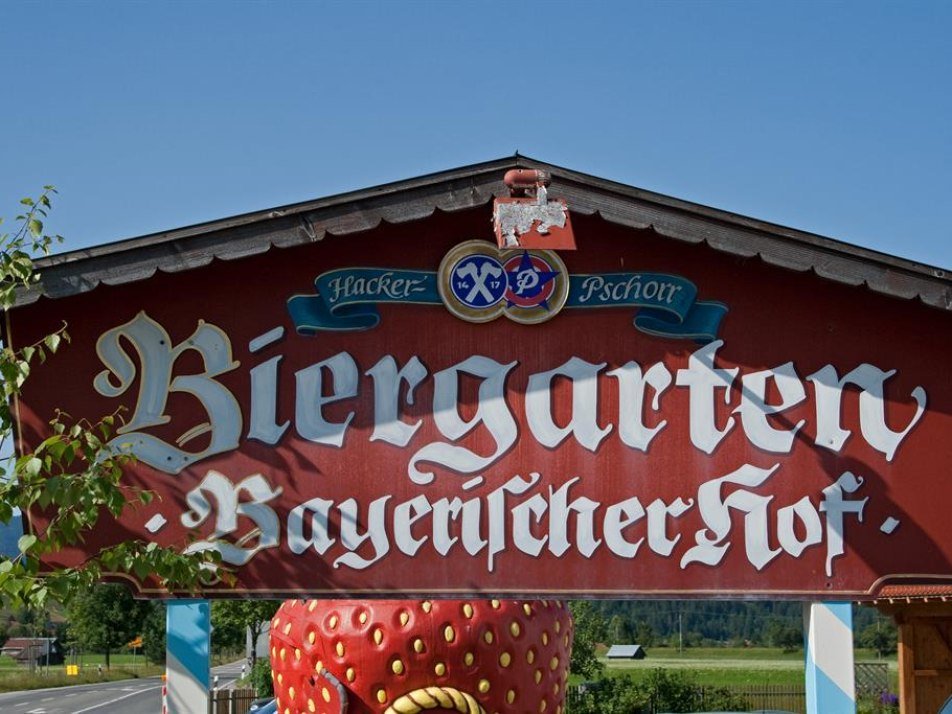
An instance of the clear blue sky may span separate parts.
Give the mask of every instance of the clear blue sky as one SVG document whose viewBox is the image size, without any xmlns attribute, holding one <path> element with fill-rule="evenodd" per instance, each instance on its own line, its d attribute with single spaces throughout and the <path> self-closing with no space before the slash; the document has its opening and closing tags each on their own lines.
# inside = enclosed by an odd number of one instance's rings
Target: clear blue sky
<svg viewBox="0 0 952 714">
<path fill-rule="evenodd" d="M 73 249 L 496 158 L 515 152 L 663 193 L 811 231 L 943 267 L 952 267 L 952 3 L 538 2 L 163 3 L 9 2 L 0 3 L 0 58 L 5 98 L 0 124 L 0 214 L 11 218 L 19 198 L 53 182 L 62 191 L 51 223 Z"/>
</svg>

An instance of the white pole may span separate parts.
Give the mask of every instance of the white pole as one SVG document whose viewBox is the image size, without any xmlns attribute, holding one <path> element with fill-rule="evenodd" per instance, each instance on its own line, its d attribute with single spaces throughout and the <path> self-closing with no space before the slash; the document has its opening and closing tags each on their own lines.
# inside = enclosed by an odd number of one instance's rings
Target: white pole
<svg viewBox="0 0 952 714">
<path fill-rule="evenodd" d="M 851 603 L 847 602 L 827 602 L 823 603 L 804 603 L 804 629 L 807 714 L 856 714 Z"/>
<path fill-rule="evenodd" d="M 207 714 L 209 706 L 210 659 L 210 609 L 208 600 L 180 600 L 167 603 L 167 648 L 166 657 L 167 665 L 166 698 L 168 714 Z"/>
</svg>

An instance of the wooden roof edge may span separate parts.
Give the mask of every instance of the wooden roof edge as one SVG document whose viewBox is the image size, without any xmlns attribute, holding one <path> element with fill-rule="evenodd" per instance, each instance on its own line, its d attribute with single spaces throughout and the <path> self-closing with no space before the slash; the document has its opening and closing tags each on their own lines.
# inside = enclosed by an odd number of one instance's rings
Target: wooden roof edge
<svg viewBox="0 0 952 714">
<path fill-rule="evenodd" d="M 809 270 L 824 278 L 851 285 L 865 285 L 874 291 L 905 299 L 918 298 L 927 305 L 952 311 L 952 278 L 949 271 L 828 238 L 638 188 L 517 155 L 284 206 L 262 210 L 51 256 L 36 262 L 41 278 L 35 287 L 19 292 L 16 305 L 30 304 L 43 295 L 55 298 L 86 292 L 103 283 L 112 285 L 146 279 L 157 271 L 176 272 L 204 266 L 215 259 L 235 259 L 267 251 L 272 247 L 287 247 L 321 240 L 326 234 L 343 235 L 372 229 L 382 222 L 393 223 L 424 219 L 436 210 L 453 211 L 485 205 L 495 196 L 507 194 L 501 177 L 508 168 L 540 168 L 552 173 L 551 195 L 567 198 L 570 211 L 599 214 L 606 220 L 631 227 L 651 228 L 664 237 L 706 244 L 719 251 L 749 257 L 758 256 L 767 263 L 799 271 Z"/>
<path fill-rule="evenodd" d="M 37 269 L 131 250 L 160 243 L 167 242 L 308 212 L 337 205 L 357 202 L 476 175 L 510 168 L 522 161 L 525 157 L 507 157 L 439 172 L 435 172 L 412 178 L 390 182 L 362 189 L 353 190 L 318 198 L 244 213 L 135 237 L 128 238 L 82 249 L 55 254 L 36 261 Z M 499 183 L 502 184 L 502 174 L 498 174 Z"/>
</svg>

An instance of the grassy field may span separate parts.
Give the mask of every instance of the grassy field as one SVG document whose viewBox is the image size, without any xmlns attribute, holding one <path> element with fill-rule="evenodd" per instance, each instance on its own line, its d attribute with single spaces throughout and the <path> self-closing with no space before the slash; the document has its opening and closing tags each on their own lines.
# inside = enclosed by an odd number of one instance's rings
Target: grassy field
<svg viewBox="0 0 952 714">
<path fill-rule="evenodd" d="M 80 666 L 79 675 L 67 676 L 65 665 L 37 666 L 32 672 L 28 666 L 19 665 L 9 656 L 0 656 L 0 691 L 13 691 L 91 683 L 102 681 L 116 681 L 140 677 L 156 676 L 164 673 L 164 667 L 147 664 L 143 655 L 137 654 L 134 659 L 131 653 L 120 653 L 111 655 L 110 669 L 105 669 L 105 654 L 85 654 L 75 662 Z M 100 665 L 104 668 L 100 675 L 99 669 Z"/>
<path fill-rule="evenodd" d="M 631 676 L 638 681 L 653 669 L 662 668 L 689 671 L 702 686 L 728 687 L 733 686 L 802 684 L 804 680 L 803 651 L 785 653 L 776 648 L 688 648 L 679 653 L 677 648 L 656 647 L 648 649 L 648 656 L 643 660 L 607 661 L 602 650 L 600 654 L 608 676 Z M 101 679 L 97 667 L 105 662 L 105 656 L 100 654 L 84 654 L 78 662 L 81 666 L 79 677 L 66 677 L 64 666 L 50 667 L 48 673 L 39 669 L 32 675 L 28 668 L 17 666 L 10 657 L 0 657 L 0 692 L 139 677 L 154 676 L 163 673 L 163 667 L 146 664 L 143 655 L 137 655 L 133 667 L 133 656 L 127 652 L 111 656 L 112 670 L 104 670 Z M 865 650 L 856 650 L 855 661 L 887 661 L 893 691 L 897 688 L 898 674 L 895 656 L 884 660 L 877 660 L 875 653 Z M 237 658 L 231 655 L 227 661 Z"/>
<path fill-rule="evenodd" d="M 804 682 L 804 655 L 802 651 L 785 653 L 776 648 L 719 648 L 689 648 L 679 653 L 676 648 L 650 648 L 645 660 L 606 660 L 602 654 L 601 660 L 606 666 L 606 673 L 610 676 L 631 675 L 636 681 L 655 668 L 686 670 L 696 677 L 699 684 L 707 686 L 718 686 L 800 684 Z M 897 662 L 894 656 L 886 660 L 878 660 L 873 652 L 859 649 L 855 654 L 856 662 L 885 661 L 889 666 L 890 678 L 894 687 L 898 680 Z"/>
<path fill-rule="evenodd" d="M 50 667 L 49 672 L 38 670 L 31 674 L 28 668 L 8 668 L 0 669 L 0 692 L 16 691 L 92 683 L 103 681 L 115 681 L 159 675 L 165 671 L 163 667 L 151 666 L 132 669 L 114 666 L 100 675 L 96 666 L 85 666 L 78 676 L 66 676 L 64 666 Z"/>
<path fill-rule="evenodd" d="M 79 674 L 75 676 L 66 676 L 65 665 L 57 665 L 47 668 L 38 666 L 31 672 L 29 667 L 19 665 L 9 656 L 0 656 L 0 692 L 14 691 L 100 682 L 101 681 L 116 681 L 135 678 L 158 676 L 165 672 L 164 666 L 147 663 L 143 654 L 112 653 L 110 660 L 110 669 L 105 668 L 105 654 L 84 654 L 78 657 L 75 663 L 79 665 Z M 240 654 L 226 653 L 212 658 L 212 667 L 240 659 Z M 101 675 L 99 670 L 100 664 L 103 668 Z"/>
</svg>

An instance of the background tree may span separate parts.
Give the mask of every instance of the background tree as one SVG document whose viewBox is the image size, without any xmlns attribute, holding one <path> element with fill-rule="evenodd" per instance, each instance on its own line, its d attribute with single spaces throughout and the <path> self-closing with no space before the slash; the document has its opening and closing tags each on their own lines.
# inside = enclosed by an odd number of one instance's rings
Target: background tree
<svg viewBox="0 0 952 714">
<path fill-rule="evenodd" d="M 149 613 L 150 606 L 148 602 L 135 600 L 127 588 L 118 584 L 102 584 L 94 587 L 86 593 L 76 595 L 70 602 L 68 613 L 72 638 L 85 650 L 105 653 L 105 668 L 111 668 L 110 655 L 119 650 L 141 633 L 144 620 Z"/>
<path fill-rule="evenodd" d="M 623 601 L 594 601 L 593 605 L 607 622 L 615 615 L 621 615 L 634 629 L 634 643 L 647 644 L 648 629 L 640 627 L 643 622 L 650 628 L 656 647 L 661 641 L 676 646 L 680 632 L 688 646 L 705 642 L 726 644 L 732 642 L 742 645 L 746 642 L 768 645 L 771 641 L 766 636 L 767 625 L 773 620 L 780 620 L 799 627 L 802 620 L 802 603 L 790 601 L 760 601 L 660 600 L 627 600 Z M 854 609 L 854 627 L 858 633 L 877 616 L 874 608 L 858 607 Z"/>
<path fill-rule="evenodd" d="M 659 712 L 695 712 L 703 710 L 736 711 L 747 711 L 748 704 L 744 696 L 731 693 L 727 688 L 713 687 L 700 687 L 696 673 L 691 672 L 656 668 L 647 673 L 636 686 L 641 690 L 644 701 L 649 705 L 648 711 Z"/>
<path fill-rule="evenodd" d="M 597 659 L 596 650 L 596 644 L 604 641 L 606 633 L 606 624 L 590 601 L 571 601 L 569 605 L 574 621 L 574 638 L 570 664 L 570 673 L 592 679 L 597 678 L 602 672 L 605 666 Z"/>
<path fill-rule="evenodd" d="M 619 614 L 612 616 L 608 623 L 607 630 L 607 638 L 609 644 L 633 644 L 632 633 L 629 622 Z"/>
<path fill-rule="evenodd" d="M 861 646 L 875 651 L 880 658 L 896 652 L 898 644 L 898 634 L 896 630 L 895 625 L 890 622 L 875 622 L 862 630 L 857 639 Z"/>
<path fill-rule="evenodd" d="M 648 704 L 645 694 L 631 676 L 626 674 L 621 674 L 617 676 L 607 677 L 595 683 L 587 683 L 581 686 L 572 700 L 571 709 L 572 714 L 632 714 L 644 712 Z"/>
<path fill-rule="evenodd" d="M 214 638 L 221 630 L 223 641 L 228 642 L 230 638 L 240 646 L 244 646 L 247 630 L 251 630 L 251 663 L 252 669 L 258 660 L 255 646 L 265 624 L 271 620 L 280 605 L 280 601 L 272 600 L 224 600 L 214 602 L 212 606 L 211 621 Z"/>
<path fill-rule="evenodd" d="M 731 693 L 727 688 L 700 686 L 696 675 L 684 671 L 655 668 L 646 672 L 636 682 L 629 674 L 607 677 L 592 685 L 587 686 L 572 700 L 571 714 L 635 714 L 647 712 L 662 712 L 733 711 L 747 711 L 748 704 L 744 696 Z"/>
<path fill-rule="evenodd" d="M 143 653 L 149 662 L 164 665 L 166 656 L 166 618 L 167 610 L 165 601 L 152 601 L 142 623 L 141 632 L 143 639 Z"/>
<path fill-rule="evenodd" d="M 235 601 L 212 601 L 211 606 L 212 638 L 212 653 L 232 652 L 243 651 L 246 643 L 247 627 L 242 617 L 236 612 L 238 608 Z"/>
<path fill-rule="evenodd" d="M 116 428 L 116 415 L 109 415 L 96 422 L 72 420 L 62 413 L 51 424 L 51 436 L 35 447 L 34 451 L 5 459 L 6 478 L 0 479 L 0 523 L 8 524 L 18 511 L 43 511 L 50 519 L 42 531 L 23 535 L 18 542 L 18 554 L 0 559 L 0 595 L 9 605 L 43 608 L 49 599 L 65 602 L 74 594 L 86 592 L 108 572 L 123 572 L 141 579 L 152 576 L 171 589 L 195 589 L 208 572 L 206 565 L 220 563 L 220 558 L 212 549 L 186 555 L 178 550 L 140 541 L 128 541 L 91 553 L 81 566 L 41 572 L 40 558 L 82 541 L 83 534 L 94 529 L 104 513 L 117 517 L 127 508 L 150 502 L 152 492 L 131 488 L 123 482 L 123 468 L 133 459 L 106 447 Z M 44 224 L 55 190 L 48 185 L 38 199 L 21 199 L 24 212 L 17 216 L 13 232 L 0 234 L 0 312 L 13 308 L 17 293 L 37 282 L 33 258 L 47 254 L 62 237 L 46 233 Z M 14 423 L 12 405 L 37 362 L 43 362 L 69 341 L 66 325 L 34 344 L 12 348 L 7 342 L 0 350 L 0 453 L 9 453 Z"/>
<path fill-rule="evenodd" d="M 788 621 L 780 620 L 772 620 L 767 627 L 767 635 L 768 639 L 773 646 L 778 647 L 784 652 L 791 652 L 795 651 L 803 646 L 803 636 L 802 627 L 798 627 L 792 624 Z"/>
<path fill-rule="evenodd" d="M 256 661 L 251 668 L 249 674 L 250 684 L 254 689 L 257 697 L 269 697 L 274 696 L 273 680 L 269 662 L 263 659 Z"/>
<path fill-rule="evenodd" d="M 646 648 L 653 646 L 655 642 L 655 634 L 651 625 L 646 621 L 640 621 L 636 623 L 634 630 L 634 644 L 639 644 Z"/>
</svg>

